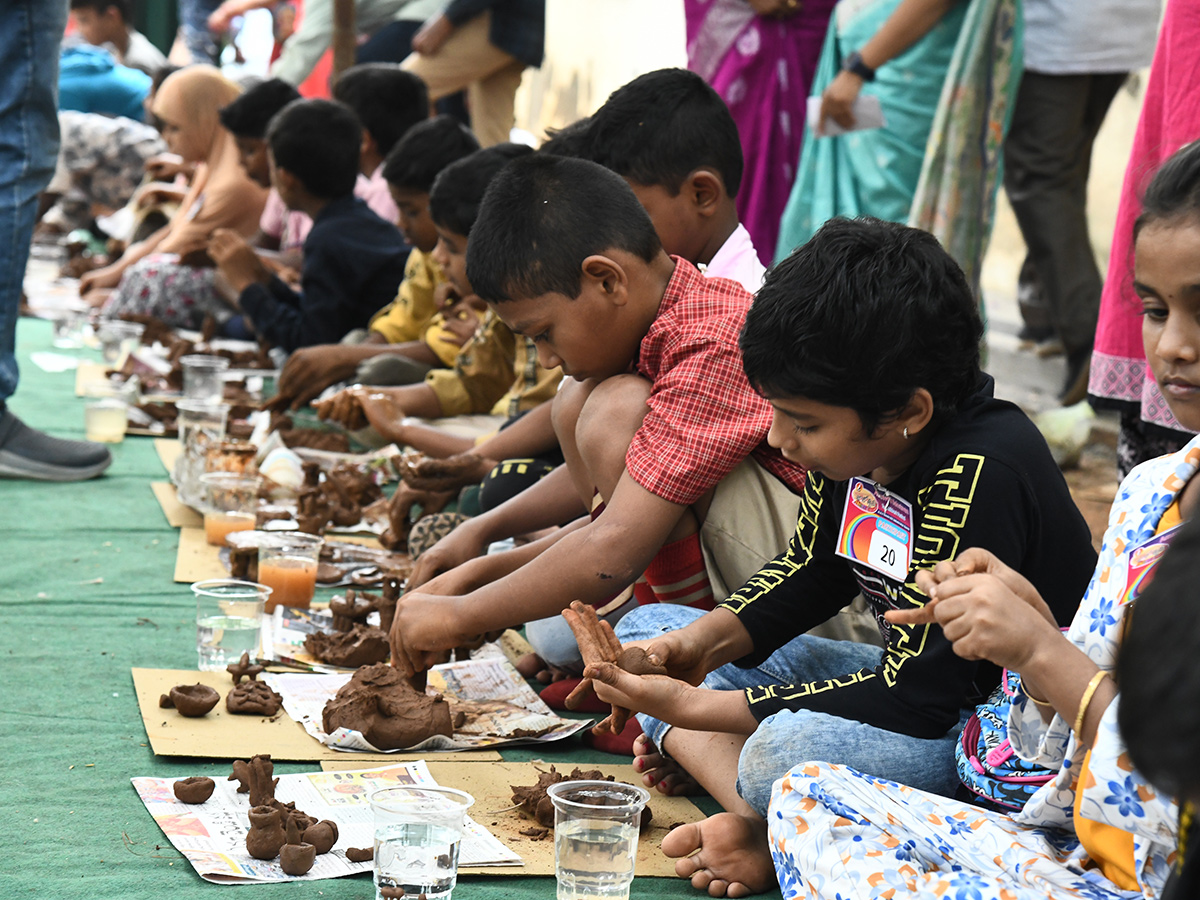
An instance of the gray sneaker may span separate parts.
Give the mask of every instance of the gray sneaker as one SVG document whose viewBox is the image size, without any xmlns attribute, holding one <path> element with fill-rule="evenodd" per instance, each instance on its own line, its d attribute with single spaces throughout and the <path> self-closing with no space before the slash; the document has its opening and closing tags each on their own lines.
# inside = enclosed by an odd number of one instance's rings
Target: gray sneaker
<svg viewBox="0 0 1200 900">
<path fill-rule="evenodd" d="M 108 449 L 97 443 L 59 439 L 29 427 L 5 408 L 0 414 L 0 477 L 59 482 L 71 482 L 94 478 L 106 470 L 113 460 Z"/>
</svg>

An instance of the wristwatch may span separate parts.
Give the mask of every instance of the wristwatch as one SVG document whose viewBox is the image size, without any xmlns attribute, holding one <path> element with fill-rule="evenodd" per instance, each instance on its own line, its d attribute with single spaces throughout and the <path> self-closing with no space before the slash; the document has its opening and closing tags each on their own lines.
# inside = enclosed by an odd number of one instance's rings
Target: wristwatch
<svg viewBox="0 0 1200 900">
<path fill-rule="evenodd" d="M 854 50 L 843 62 L 842 69 L 858 76 L 865 82 L 871 82 L 875 79 L 876 71 L 865 64 L 860 52 Z"/>
</svg>

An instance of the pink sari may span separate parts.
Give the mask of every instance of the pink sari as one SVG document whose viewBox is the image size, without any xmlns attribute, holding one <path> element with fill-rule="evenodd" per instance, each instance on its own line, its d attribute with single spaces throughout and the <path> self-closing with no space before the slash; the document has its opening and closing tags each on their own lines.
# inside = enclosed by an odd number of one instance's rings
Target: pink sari
<svg viewBox="0 0 1200 900">
<path fill-rule="evenodd" d="M 1121 195 L 1108 269 L 1101 302 L 1088 390 L 1094 406 L 1120 409 L 1125 413 L 1139 415 L 1142 422 L 1186 434 L 1186 430 L 1176 421 L 1148 370 L 1142 343 L 1140 302 L 1132 290 L 1132 227 L 1141 210 L 1141 195 L 1158 166 L 1182 146 L 1200 138 L 1200 103 L 1196 103 L 1200 80 L 1200 5 L 1188 0 L 1168 1 Z"/>
<path fill-rule="evenodd" d="M 738 128 L 744 156 L 744 172 L 737 198 L 738 212 L 764 265 L 770 266 L 779 234 L 780 221 L 796 172 L 804 135 L 806 102 L 835 0 L 801 0 L 798 14 L 786 19 L 756 16 L 745 0 L 686 0 L 688 68 L 702 76 L 726 102 Z"/>
</svg>

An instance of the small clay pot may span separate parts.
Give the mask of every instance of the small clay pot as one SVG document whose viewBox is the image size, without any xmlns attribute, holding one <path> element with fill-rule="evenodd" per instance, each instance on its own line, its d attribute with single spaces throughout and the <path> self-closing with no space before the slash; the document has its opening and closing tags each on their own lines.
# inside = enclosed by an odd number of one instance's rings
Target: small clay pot
<svg viewBox="0 0 1200 900">
<path fill-rule="evenodd" d="M 186 778 L 175 782 L 173 788 L 175 796 L 182 802 L 192 804 L 204 803 L 209 799 L 215 788 L 215 782 L 209 777 L 198 776 Z"/>
<path fill-rule="evenodd" d="M 286 844 L 282 846 L 279 853 L 281 869 L 288 875 L 297 876 L 307 873 L 313 866 L 316 854 L 316 848 L 307 842 L 298 844 Z"/>
<path fill-rule="evenodd" d="M 317 854 L 327 853 L 334 845 L 338 839 L 339 833 L 337 824 L 330 820 L 323 820 L 308 827 L 303 833 L 303 841 L 314 846 Z"/>
<path fill-rule="evenodd" d="M 247 852 L 256 859 L 269 860 L 277 857 L 286 840 L 286 834 L 281 823 L 280 811 L 270 806 L 258 806 L 249 809 L 250 828 L 246 836 L 246 844 Z"/>
<path fill-rule="evenodd" d="M 374 855 L 373 846 L 366 848 L 349 848 L 345 851 L 345 855 L 348 860 L 354 862 L 365 862 L 373 860 Z"/>
<path fill-rule="evenodd" d="M 178 712 L 185 717 L 199 717 L 203 716 L 213 709 L 220 700 L 220 694 L 211 687 L 197 683 L 193 685 L 181 685 L 173 687 L 169 694 L 169 698 Z"/>
</svg>

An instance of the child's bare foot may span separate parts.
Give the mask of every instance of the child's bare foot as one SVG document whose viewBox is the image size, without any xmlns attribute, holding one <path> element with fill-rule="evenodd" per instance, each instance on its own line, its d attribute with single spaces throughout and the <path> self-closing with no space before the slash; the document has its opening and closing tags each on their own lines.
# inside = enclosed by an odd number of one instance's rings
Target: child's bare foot
<svg viewBox="0 0 1200 900">
<path fill-rule="evenodd" d="M 701 822 L 682 825 L 673 830 L 663 839 L 662 850 L 666 856 L 677 859 L 675 867 L 677 875 L 682 878 L 689 878 L 693 887 L 707 892 L 710 896 L 738 898 L 767 891 L 776 885 L 776 876 L 769 848 L 765 823 L 761 819 L 726 812 L 714 815 Z"/>
<path fill-rule="evenodd" d="M 674 761 L 662 755 L 644 733 L 635 740 L 633 750 L 635 758 L 632 763 L 634 770 L 643 774 L 643 784 L 649 788 L 654 788 L 667 795 L 683 795 L 700 793 L 699 785 L 691 775 Z"/>
<path fill-rule="evenodd" d="M 526 678 L 533 678 L 540 672 L 546 668 L 544 661 L 535 653 L 526 653 L 517 660 L 515 667 L 520 674 Z"/>
</svg>

